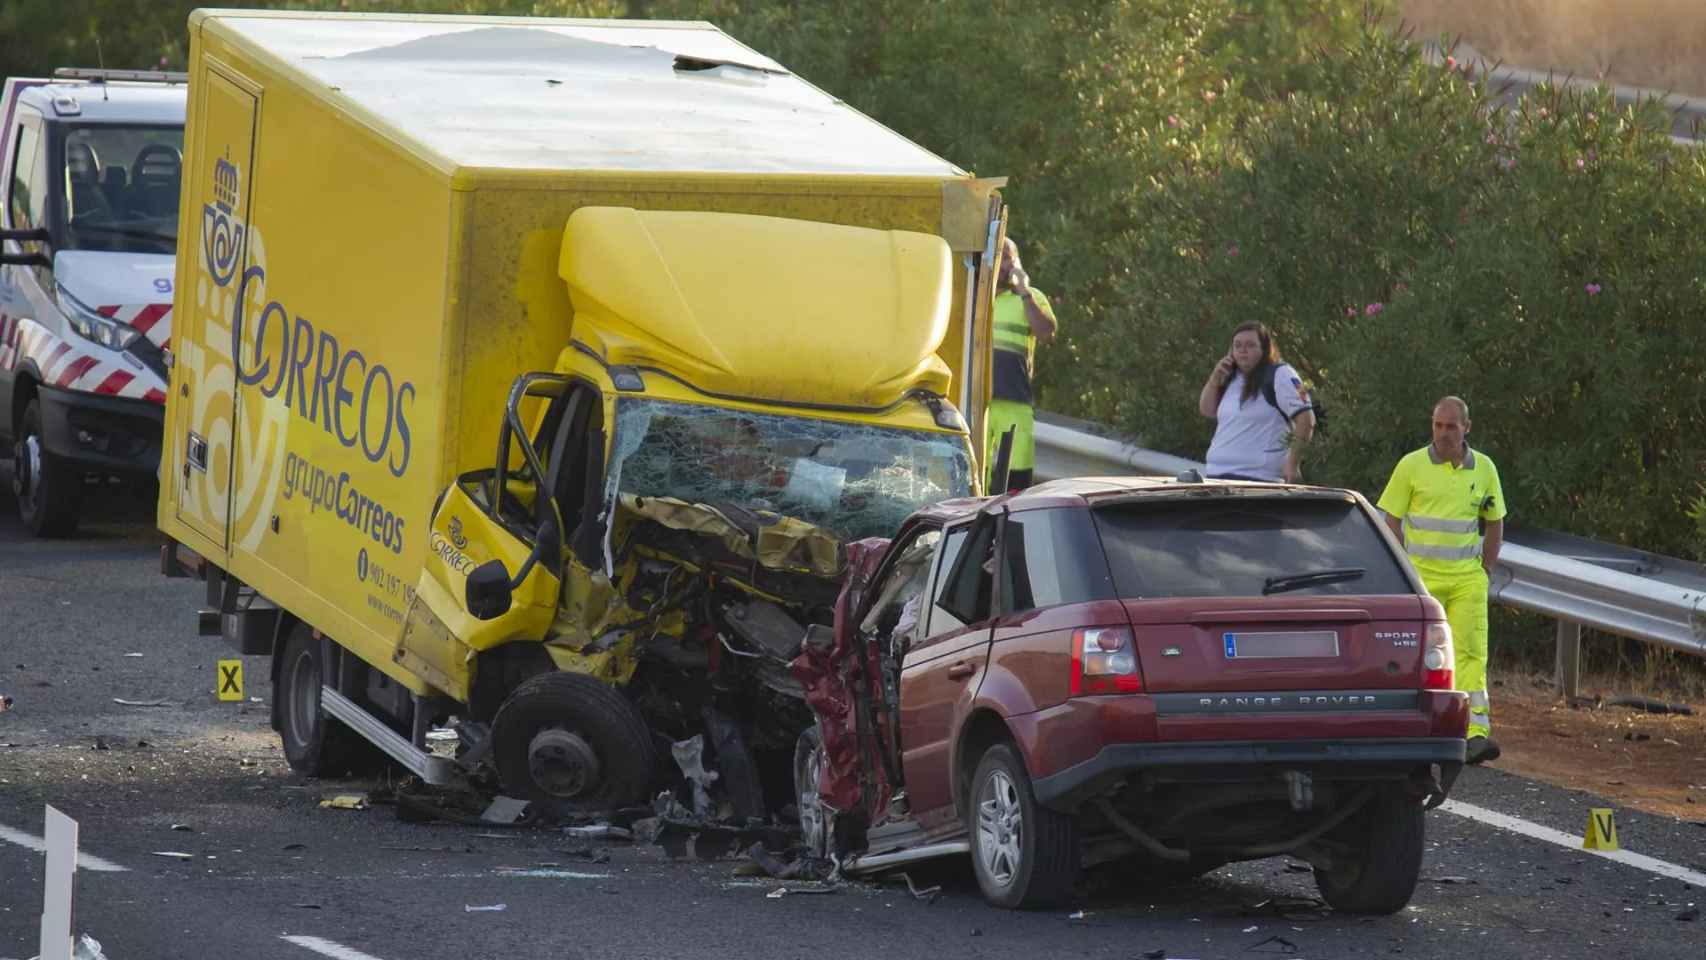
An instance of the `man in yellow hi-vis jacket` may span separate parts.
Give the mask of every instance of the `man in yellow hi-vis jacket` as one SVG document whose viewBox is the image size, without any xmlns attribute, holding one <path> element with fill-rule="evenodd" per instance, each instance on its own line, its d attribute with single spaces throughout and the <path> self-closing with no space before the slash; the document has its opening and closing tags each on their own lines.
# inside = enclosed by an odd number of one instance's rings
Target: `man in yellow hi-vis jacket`
<svg viewBox="0 0 1706 960">
<path fill-rule="evenodd" d="M 1474 764 L 1496 759 L 1501 751 L 1490 735 L 1490 704 L 1487 691 L 1488 624 L 1488 585 L 1502 542 L 1506 506 L 1496 467 L 1484 453 L 1470 449 L 1465 440 L 1471 427 L 1467 403 L 1453 395 L 1439 400 L 1432 413 L 1432 443 L 1401 458 L 1377 504 L 1394 533 L 1404 541 L 1406 550 L 1429 592 L 1444 606 L 1453 636 L 1456 654 L 1455 675 L 1457 688 L 1470 694 L 1467 761 Z"/>
<path fill-rule="evenodd" d="M 1005 240 L 993 306 L 994 361 L 992 398 L 987 415 L 987 459 L 992 472 L 1001 436 L 1010 429 L 1015 433 L 1009 461 L 1008 483 L 1005 490 L 988 490 L 993 494 L 1029 487 L 1034 475 L 1035 452 L 1032 380 L 1036 342 L 1051 343 L 1059 327 L 1048 297 L 1032 286 L 1021 264 L 1016 243 L 1010 236 Z"/>
</svg>

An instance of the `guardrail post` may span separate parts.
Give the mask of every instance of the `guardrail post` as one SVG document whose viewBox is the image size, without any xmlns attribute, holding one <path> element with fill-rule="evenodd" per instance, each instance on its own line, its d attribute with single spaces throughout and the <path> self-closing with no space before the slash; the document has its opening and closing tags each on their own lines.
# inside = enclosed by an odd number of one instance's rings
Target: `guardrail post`
<svg viewBox="0 0 1706 960">
<path fill-rule="evenodd" d="M 1562 696 L 1568 699 L 1580 696 L 1580 672 L 1581 624 L 1561 619 L 1556 622 L 1556 681 Z"/>
</svg>

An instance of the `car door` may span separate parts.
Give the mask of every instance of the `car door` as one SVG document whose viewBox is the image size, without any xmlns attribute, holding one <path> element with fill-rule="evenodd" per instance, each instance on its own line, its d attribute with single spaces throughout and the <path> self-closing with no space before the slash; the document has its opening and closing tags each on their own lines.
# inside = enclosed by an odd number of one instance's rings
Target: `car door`
<svg viewBox="0 0 1706 960">
<path fill-rule="evenodd" d="M 24 370 L 39 379 L 43 374 L 25 359 L 26 344 L 33 343 L 46 332 L 59 329 L 51 320 L 57 308 L 50 296 L 53 287 L 50 244 L 38 239 L 0 242 L 10 261 L 0 266 L 0 385 L 6 386 L 2 402 L 9 403 L 15 378 Z M 5 230 L 17 232 L 35 231 L 49 227 L 48 204 L 52 183 L 48 142 L 40 116 L 25 108 L 18 108 L 14 122 L 7 128 L 5 150 L 11 158 L 5 174 Z M 6 408 L 3 422 L 8 426 L 21 412 Z"/>
<path fill-rule="evenodd" d="M 899 719 L 902 771 L 913 816 L 926 831 L 946 831 L 959 828 L 952 797 L 952 745 L 959 721 L 968 712 L 986 666 L 990 644 L 994 578 L 990 572 L 997 532 L 996 515 L 982 515 L 971 522 L 946 529 L 935 567 L 921 638 L 904 651 L 899 686 Z"/>
</svg>

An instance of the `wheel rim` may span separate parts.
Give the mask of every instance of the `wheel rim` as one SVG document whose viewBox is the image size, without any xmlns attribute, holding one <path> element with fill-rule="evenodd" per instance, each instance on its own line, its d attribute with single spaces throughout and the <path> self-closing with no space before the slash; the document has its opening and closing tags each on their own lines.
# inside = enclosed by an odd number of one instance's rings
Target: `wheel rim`
<svg viewBox="0 0 1706 960">
<path fill-rule="evenodd" d="M 29 434 L 17 443 L 14 464 L 13 489 L 15 495 L 28 512 L 33 512 L 39 495 L 41 458 L 41 451 L 38 436 Z"/>
<path fill-rule="evenodd" d="M 530 778 L 545 794 L 558 798 L 572 799 L 595 791 L 600 781 L 600 765 L 596 752 L 588 742 L 576 733 L 558 728 L 539 731 L 530 742 L 528 757 Z"/>
<path fill-rule="evenodd" d="M 1012 883 L 1022 864 L 1022 813 L 1017 788 L 1011 777 L 1004 771 L 998 769 L 991 772 L 980 791 L 977 808 L 977 832 L 978 854 L 985 875 L 997 885 L 1005 887 Z"/>
<path fill-rule="evenodd" d="M 814 741 L 811 750 L 797 759 L 795 773 L 796 790 L 798 794 L 798 812 L 803 842 L 809 853 L 820 858 L 827 854 L 827 830 L 826 819 L 820 800 L 818 785 L 818 776 L 823 764 L 823 751 L 820 743 Z"/>
<path fill-rule="evenodd" d="M 288 705 L 291 733 L 298 746 L 305 747 L 312 742 L 312 730 L 317 722 L 320 704 L 320 681 L 317 667 L 311 652 L 304 650 L 289 667 L 291 696 Z"/>
</svg>

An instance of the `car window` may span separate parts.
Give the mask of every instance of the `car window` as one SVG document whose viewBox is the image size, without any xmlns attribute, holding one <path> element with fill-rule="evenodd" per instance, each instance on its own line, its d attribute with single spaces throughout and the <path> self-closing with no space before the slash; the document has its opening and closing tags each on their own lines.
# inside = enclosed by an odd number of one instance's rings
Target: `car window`
<svg viewBox="0 0 1706 960">
<path fill-rule="evenodd" d="M 45 205 L 48 195 L 45 162 L 42 157 L 42 140 L 38 130 L 32 125 L 20 125 L 17 134 L 17 148 L 8 197 L 11 222 L 14 228 L 22 230 L 45 226 Z"/>
<path fill-rule="evenodd" d="M 1373 520 L 1352 501 L 1315 499 L 1243 498 L 1188 502 L 1170 498 L 1163 502 L 1112 505 L 1092 511 L 1120 598 L 1259 596 L 1269 593 L 1355 595 L 1412 593 L 1412 587 L 1399 562 L 1375 528 Z"/>
<path fill-rule="evenodd" d="M 1008 613 L 1111 598 L 1116 594 L 1089 511 L 1080 508 L 1060 508 L 1009 513 L 1002 532 L 1002 557 L 1001 612 Z"/>
<path fill-rule="evenodd" d="M 989 516 L 948 531 L 942 561 L 938 564 L 927 636 L 934 637 L 987 619 L 993 584 L 992 565 L 989 560 L 993 555 L 996 525 Z M 973 559 L 961 566 L 960 553 L 970 549 Z"/>
<path fill-rule="evenodd" d="M 859 630 L 867 635 L 887 639 L 902 649 L 916 637 L 932 561 L 942 537 L 940 529 L 929 529 L 915 534 L 896 555 Z"/>
</svg>

